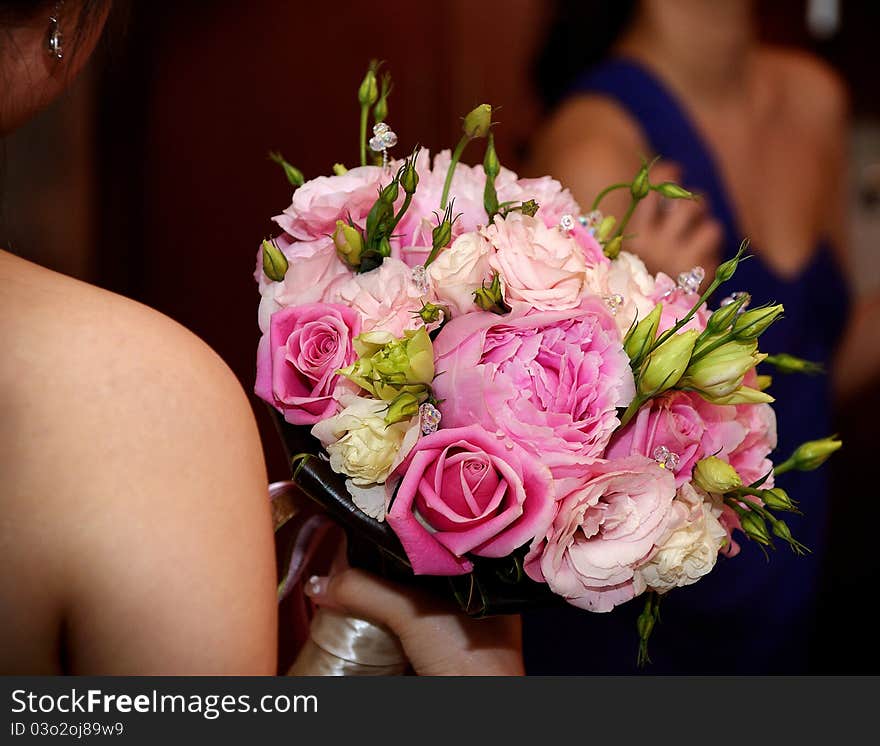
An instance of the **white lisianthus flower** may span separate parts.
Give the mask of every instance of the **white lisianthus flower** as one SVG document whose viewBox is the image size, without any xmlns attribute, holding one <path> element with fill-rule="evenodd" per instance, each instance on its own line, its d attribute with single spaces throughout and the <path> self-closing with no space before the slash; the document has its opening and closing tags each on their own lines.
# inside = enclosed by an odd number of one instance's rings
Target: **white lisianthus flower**
<svg viewBox="0 0 880 746">
<path fill-rule="evenodd" d="M 384 483 L 388 475 L 407 455 L 419 437 L 419 416 L 387 426 L 384 419 L 389 404 L 384 401 L 349 395 L 340 402 L 344 408 L 339 413 L 314 425 L 310 433 L 324 445 L 330 458 L 331 468 L 336 472 L 346 475 L 351 485 L 362 488 Z M 371 515 L 380 520 L 385 516 Z M 364 490 L 355 490 L 360 494 Z"/>
<path fill-rule="evenodd" d="M 612 298 L 618 295 L 621 302 L 615 307 L 615 320 L 622 335 L 626 333 L 634 321 L 643 319 L 653 310 L 656 304 L 651 298 L 655 287 L 655 280 L 648 272 L 642 260 L 633 254 L 621 250 L 617 259 L 609 263 L 601 263 L 589 268 L 586 275 L 586 287 L 589 292 L 603 298 Z"/>
<path fill-rule="evenodd" d="M 640 567 L 637 572 L 648 587 L 660 592 L 665 592 L 673 588 L 693 584 L 713 569 L 720 549 L 727 539 L 727 533 L 719 521 L 723 506 L 696 489 L 689 483 L 685 483 L 679 490 L 672 508 L 679 515 L 679 521 L 672 523 L 675 527 L 658 546 L 648 562 Z"/>
</svg>

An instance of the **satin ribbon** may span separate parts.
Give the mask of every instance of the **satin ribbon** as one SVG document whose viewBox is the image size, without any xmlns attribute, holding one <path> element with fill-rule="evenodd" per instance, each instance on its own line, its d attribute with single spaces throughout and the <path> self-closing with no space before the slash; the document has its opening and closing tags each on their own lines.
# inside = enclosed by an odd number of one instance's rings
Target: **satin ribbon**
<svg viewBox="0 0 880 746">
<path fill-rule="evenodd" d="M 390 630 L 363 619 L 356 618 L 331 609 L 319 608 L 312 619 L 309 638 L 287 675 L 294 676 L 373 676 L 401 675 L 406 671 L 407 661 L 399 640 Z"/>
</svg>

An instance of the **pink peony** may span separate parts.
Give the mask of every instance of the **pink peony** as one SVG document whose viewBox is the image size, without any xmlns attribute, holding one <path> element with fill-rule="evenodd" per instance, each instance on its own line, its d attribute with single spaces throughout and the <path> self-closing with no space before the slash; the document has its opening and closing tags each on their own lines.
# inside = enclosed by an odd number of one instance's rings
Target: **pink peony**
<svg viewBox="0 0 880 746">
<path fill-rule="evenodd" d="M 667 534 L 673 515 L 672 507 L 676 492 L 673 475 L 650 459 L 636 456 L 590 466 L 586 483 L 559 502 L 556 516 L 545 538 L 536 540 L 525 560 L 525 571 L 534 580 L 547 583 L 553 591 L 575 606 L 595 612 L 605 612 L 643 592 L 646 584 L 636 569 L 651 557 L 659 541 Z"/>
<path fill-rule="evenodd" d="M 657 451 L 665 448 L 678 459 L 674 472 L 677 488 L 690 480 L 693 467 L 705 454 L 703 443 L 707 428 L 697 408 L 699 397 L 683 392 L 672 392 L 651 400 L 643 406 L 632 420 L 614 435 L 609 445 L 606 456 L 611 460 L 633 455 L 638 455 L 653 459 L 657 458 Z"/>
<path fill-rule="evenodd" d="M 360 226 L 376 200 L 379 188 L 389 180 L 380 168 L 371 165 L 352 169 L 343 175 L 323 176 L 310 180 L 297 189 L 294 193 L 291 205 L 273 220 L 285 231 L 300 240 L 312 240 L 332 234 L 338 219 L 346 220 L 350 218 Z"/>
<path fill-rule="evenodd" d="M 587 266 L 581 247 L 570 235 L 557 228 L 548 228 L 539 219 L 515 213 L 506 218 L 496 217 L 493 224 L 481 231 L 495 250 L 489 257 L 489 265 L 499 273 L 503 282 L 505 299 L 511 304 L 520 301 L 540 311 L 553 311 L 573 309 L 579 305 L 584 292 Z"/>
<path fill-rule="evenodd" d="M 284 307 L 320 302 L 329 300 L 331 287 L 335 281 L 352 275 L 351 271 L 339 258 L 332 238 L 324 237 L 311 241 L 302 241 L 286 244 L 282 241 L 275 239 L 290 263 L 283 281 L 277 284 L 274 290 L 275 300 Z"/>
<path fill-rule="evenodd" d="M 554 512 L 553 484 L 549 470 L 537 460 L 516 446 L 509 447 L 477 425 L 462 428 L 442 429 L 419 440 L 406 459 L 388 479 L 389 497 L 396 477 L 402 477 L 387 514 L 387 521 L 400 539 L 416 574 L 451 575 L 464 574 L 472 570 L 472 563 L 463 557 L 467 553 L 487 557 L 503 557 L 547 531 Z"/>
<path fill-rule="evenodd" d="M 356 312 L 342 305 L 315 303 L 280 310 L 272 316 L 269 332 L 261 339 L 258 352 L 256 394 L 280 410 L 291 424 L 313 424 L 336 413 L 338 409 L 338 396 L 346 386 L 345 380 L 334 372 L 352 363 L 355 358 L 351 339 L 360 332 L 360 318 Z"/>
<path fill-rule="evenodd" d="M 504 316 L 479 311 L 454 318 L 442 328 L 434 343 L 436 375 L 433 386 L 436 397 L 440 400 L 445 426 L 458 427 L 476 423 L 506 440 L 515 441 L 549 465 L 557 476 L 602 457 L 612 433 L 618 425 L 617 408 L 627 406 L 634 394 L 634 380 L 613 319 L 602 302 L 591 297 L 573 311 L 514 313 Z"/>
</svg>

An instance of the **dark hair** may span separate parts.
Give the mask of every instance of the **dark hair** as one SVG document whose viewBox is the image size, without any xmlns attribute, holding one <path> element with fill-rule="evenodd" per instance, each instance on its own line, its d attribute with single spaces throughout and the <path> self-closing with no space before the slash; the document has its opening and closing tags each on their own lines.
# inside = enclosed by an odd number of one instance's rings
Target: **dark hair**
<svg viewBox="0 0 880 746">
<path fill-rule="evenodd" d="M 46 15 L 47 21 L 57 4 L 56 0 L 0 0 L 0 27 L 7 27 L 31 20 L 40 15 Z M 63 32 L 70 37 L 74 37 L 95 22 L 103 10 L 111 5 L 112 0 L 83 0 L 76 19 L 71 28 Z"/>
<path fill-rule="evenodd" d="M 560 102 L 577 76 L 586 69 L 602 60 L 632 20 L 637 6 L 636 0 L 555 0 L 548 33 L 535 61 L 533 72 L 536 88 L 546 108 L 550 109 Z"/>
</svg>

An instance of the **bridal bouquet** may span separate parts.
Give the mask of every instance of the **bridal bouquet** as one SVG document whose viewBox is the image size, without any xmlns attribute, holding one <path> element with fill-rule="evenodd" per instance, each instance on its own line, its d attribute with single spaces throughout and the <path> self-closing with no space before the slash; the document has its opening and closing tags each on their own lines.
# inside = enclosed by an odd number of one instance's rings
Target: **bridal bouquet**
<svg viewBox="0 0 880 746">
<path fill-rule="evenodd" d="M 602 197 L 612 189 L 628 189 L 633 207 L 653 191 L 671 199 L 695 197 L 674 183 L 652 183 L 646 163 L 631 183 L 609 186 L 586 212 L 553 178 L 524 179 L 500 165 L 493 145 L 491 106 L 480 105 L 466 116 L 457 148 L 431 156 L 419 147 L 401 161 L 388 155 L 398 140 L 386 121 L 389 84 L 372 66 L 361 86 L 361 165 L 305 181 L 299 171 L 275 154 L 295 189 L 290 206 L 274 219 L 281 234 L 261 244 L 256 275 L 261 295 L 256 392 L 282 415 L 284 437 L 297 467 L 313 471 L 308 493 L 418 575 L 448 576 L 463 607 L 474 613 L 519 609 L 528 598 L 558 598 L 588 611 L 604 612 L 644 594 L 646 604 L 638 623 L 643 658 L 662 594 L 698 581 L 714 568 L 718 555 L 736 556 L 739 535 L 771 547 L 774 538 L 803 551 L 778 514 L 798 507 L 773 478 L 787 469 L 813 469 L 841 444 L 833 439 L 811 442 L 774 467 L 775 423 L 769 377 L 755 372 L 760 362 L 806 371 L 810 364 L 783 354 L 769 360 L 758 348 L 761 333 L 783 315 L 781 305 L 751 306 L 747 293 L 731 293 L 710 311 L 709 298 L 734 275 L 744 249 L 707 279 L 699 267 L 676 278 L 648 273 L 640 258 L 624 250 L 629 211 L 620 222 L 597 211 Z M 484 143 L 482 166 L 464 165 L 461 154 L 474 142 Z"/>
</svg>

